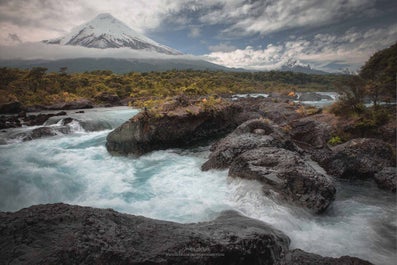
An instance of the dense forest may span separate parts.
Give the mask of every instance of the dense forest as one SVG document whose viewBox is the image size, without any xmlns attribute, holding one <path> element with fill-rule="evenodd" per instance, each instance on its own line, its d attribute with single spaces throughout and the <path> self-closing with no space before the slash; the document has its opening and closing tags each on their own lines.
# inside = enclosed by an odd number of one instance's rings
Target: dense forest
<svg viewBox="0 0 397 265">
<path fill-rule="evenodd" d="M 116 74 L 109 71 L 97 71 L 68 74 L 66 68 L 62 68 L 57 72 L 48 73 L 46 68 L 37 67 L 29 70 L 6 68 L 0 68 L 0 102 L 5 102 L 17 100 L 26 106 L 33 105 L 46 105 L 58 102 L 70 101 L 82 98 L 92 99 L 95 103 L 100 103 L 101 94 L 117 95 L 120 99 L 129 98 L 133 99 L 155 97 L 159 98 L 181 94 L 194 95 L 207 95 L 215 94 L 222 95 L 236 93 L 282 91 L 326 91 L 335 90 L 334 85 L 345 77 L 340 75 L 311 75 L 299 73 L 270 71 L 271 72 L 248 72 L 240 73 L 217 71 L 192 71 L 194 70 L 138 73 L 134 72 L 126 74 Z"/>
</svg>

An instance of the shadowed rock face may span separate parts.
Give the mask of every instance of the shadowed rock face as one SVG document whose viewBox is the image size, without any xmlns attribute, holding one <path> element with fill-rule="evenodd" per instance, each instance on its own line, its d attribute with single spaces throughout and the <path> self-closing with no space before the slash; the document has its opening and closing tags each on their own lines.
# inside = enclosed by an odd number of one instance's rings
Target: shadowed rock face
<svg viewBox="0 0 397 265">
<path fill-rule="evenodd" d="M 329 265 L 333 264 L 344 265 L 367 265 L 371 263 L 358 259 L 346 256 L 339 258 L 328 258 L 298 250 L 288 251 L 290 239 L 281 232 L 260 221 L 245 217 L 234 211 L 226 211 L 221 213 L 219 217 L 212 221 L 208 222 L 185 224 L 156 220 L 143 217 L 119 213 L 109 209 L 100 209 L 62 204 L 50 204 L 44 205 L 32 206 L 14 213 L 8 213 L 0 212 L 0 258 L 1 264 L 104 264 L 167 264 L 178 265 L 182 264 L 213 265 L 221 264 L 272 265 L 296 265 L 306 264 Z"/>
<path fill-rule="evenodd" d="M 282 259 L 288 250 L 289 238 L 281 232 L 262 222 L 245 217 L 233 211 L 225 211 L 214 221 L 192 224 L 181 224 L 118 213 L 112 210 L 98 209 L 60 204 L 34 206 L 14 213 L 0 213 L 0 260 L 6 264 L 185 264 L 273 264 Z"/>
<path fill-rule="evenodd" d="M 396 167 L 385 167 L 374 175 L 375 182 L 376 182 L 379 188 L 390 191 L 396 193 L 397 181 L 397 171 Z"/>
<path fill-rule="evenodd" d="M 221 135 L 229 132 L 238 126 L 234 118 L 241 109 L 233 105 L 220 106 L 217 110 L 202 110 L 196 113 L 189 113 L 185 111 L 168 116 L 167 114 L 158 118 L 150 116 L 143 112 L 140 113 L 110 133 L 107 138 L 106 147 L 110 153 L 115 154 L 127 155 L 128 154 L 141 155 L 154 150 L 188 146 L 197 142 Z"/>
<path fill-rule="evenodd" d="M 338 177 L 347 178 L 373 178 L 375 173 L 379 172 L 385 167 L 390 167 L 395 166 L 395 158 L 391 146 L 381 140 L 370 138 L 357 138 L 340 145 L 338 145 L 332 148 L 333 154 L 325 160 L 320 163 L 326 169 L 328 173 Z"/>
<path fill-rule="evenodd" d="M 336 190 L 333 181 L 327 177 L 317 172 L 297 154 L 291 151 L 279 148 L 263 147 L 248 151 L 236 158 L 231 165 L 228 176 L 259 180 L 263 185 L 263 190 L 267 193 L 271 190 L 276 192 L 280 199 L 291 202 L 297 205 L 302 206 L 317 213 L 323 212 L 331 203 L 335 198 L 335 194 Z"/>
<path fill-rule="evenodd" d="M 249 150 L 261 147 L 288 147 L 293 148 L 292 144 L 287 137 L 278 126 L 267 120 L 263 119 L 253 119 L 242 124 L 230 134 L 216 143 L 211 148 L 212 153 L 210 155 L 208 161 L 205 162 L 202 167 L 203 170 L 218 169 L 228 168 L 237 156 Z"/>
</svg>

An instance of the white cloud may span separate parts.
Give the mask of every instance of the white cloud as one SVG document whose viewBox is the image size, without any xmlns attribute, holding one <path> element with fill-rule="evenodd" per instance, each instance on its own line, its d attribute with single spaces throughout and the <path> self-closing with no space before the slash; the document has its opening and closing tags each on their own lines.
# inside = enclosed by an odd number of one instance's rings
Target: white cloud
<svg viewBox="0 0 397 265">
<path fill-rule="evenodd" d="M 269 45 L 263 49 L 255 49 L 249 46 L 244 49 L 239 49 L 232 51 L 215 51 L 205 56 L 212 62 L 230 67 L 238 67 L 259 70 L 265 70 L 276 69 L 287 62 L 291 58 L 296 59 L 306 64 L 310 63 L 313 67 L 328 71 L 335 71 L 335 69 L 326 68 L 328 64 L 335 63 L 349 65 L 356 71 L 375 51 L 385 48 L 396 42 L 397 38 L 397 24 L 384 28 L 376 28 L 363 31 L 348 30 L 342 36 L 338 36 L 329 34 L 317 34 L 311 40 L 299 39 L 286 41 L 278 45 Z"/>
<path fill-rule="evenodd" d="M 4 40 L 4 36 L 8 36 L 9 33 L 19 35 L 23 41 L 38 41 L 58 37 L 68 32 L 74 27 L 79 25 L 93 18 L 100 13 L 110 13 L 136 30 L 142 33 L 146 30 L 153 29 L 161 25 L 162 21 L 173 13 L 178 12 L 184 7 L 184 1 L 158 0 L 144 1 L 146 0 L 119 0 L 116 2 L 105 0 L 80 0 L 58 1 L 32 0 L 21 0 L 17 1 L 2 1 L 0 4 L 0 44 L 7 44 Z M 179 23 L 183 23 L 181 21 L 175 20 Z"/>
<path fill-rule="evenodd" d="M 202 15 L 200 19 L 203 23 L 214 24 L 228 24 L 229 26 L 223 32 L 228 35 L 254 34 L 256 33 L 265 34 L 290 28 L 305 27 L 310 27 L 328 24 L 336 21 L 345 19 L 353 15 L 361 14 L 361 16 L 370 15 L 374 13 L 368 11 L 373 9 L 374 1 L 368 0 L 338 0 L 328 1 L 306 0 L 280 0 L 276 1 L 216 1 L 220 4 L 220 8 L 214 8 Z"/>
<path fill-rule="evenodd" d="M 191 55 L 170 55 L 162 54 L 150 51 L 140 50 L 135 50 L 128 48 L 119 48 L 105 49 L 87 48 L 79 46 L 50 45 L 42 43 L 21 43 L 23 44 L 12 46 L 0 46 L 0 59 L 6 60 L 13 59 L 35 60 L 38 59 L 52 60 L 61 59 L 84 58 L 121 58 L 125 59 L 132 58 L 146 58 L 165 59 L 169 58 L 188 59 L 200 59 L 199 57 Z"/>
<path fill-rule="evenodd" d="M 191 12 L 202 24 L 211 25 L 218 24 L 224 27 L 223 34 L 246 34 L 257 33 L 264 34 L 289 28 L 313 26 L 330 23 L 350 16 L 354 14 L 369 14 L 375 2 L 370 0 L 338 0 L 328 1 L 306 0 L 283 0 L 273 1 L 269 0 L 257 1 L 233 0 L 153 0 L 149 1 L 143 0 L 118 0 L 117 2 L 105 0 L 77 0 L 59 1 L 37 0 L 25 0 L 13 1 L 9 0 L 0 2 L 0 23 L 1 41 L 10 33 L 19 35 L 23 41 L 36 41 L 58 37 L 68 32 L 74 27 L 94 18 L 99 13 L 107 12 L 113 15 L 141 33 L 158 28 L 166 21 L 189 28 L 191 20 Z M 201 31 L 197 28 L 192 28 L 191 36 L 198 36 Z M 10 32 L 6 27 L 12 27 L 14 31 Z"/>
</svg>

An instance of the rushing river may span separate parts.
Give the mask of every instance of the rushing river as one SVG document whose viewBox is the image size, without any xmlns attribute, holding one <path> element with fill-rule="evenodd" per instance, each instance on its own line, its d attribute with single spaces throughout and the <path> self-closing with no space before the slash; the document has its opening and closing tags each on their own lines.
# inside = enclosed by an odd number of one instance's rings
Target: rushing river
<svg viewBox="0 0 397 265">
<path fill-rule="evenodd" d="M 7 143 L 0 146 L 0 211 L 14 211 L 36 204 L 60 202 L 103 208 L 112 208 L 121 212 L 179 222 L 193 222 L 210 220 L 216 217 L 219 212 L 225 209 L 235 209 L 251 217 L 262 220 L 281 230 L 291 238 L 291 248 L 298 248 L 325 256 L 338 257 L 344 255 L 356 256 L 380 265 L 392 265 L 397 258 L 396 251 L 396 196 L 380 190 L 371 182 L 337 182 L 337 198 L 325 214 L 316 216 L 290 206 L 278 204 L 263 195 L 259 184 L 254 181 L 227 178 L 227 171 L 215 171 L 203 172 L 199 169 L 209 153 L 208 146 L 185 149 L 174 149 L 153 152 L 139 158 L 110 156 L 105 147 L 106 135 L 114 128 L 134 115 L 138 111 L 124 107 L 88 110 L 79 114 L 69 110 L 68 115 L 80 121 L 70 123 L 72 133 L 23 142 L 17 136 L 30 128 L 10 129 L 0 133 L 0 142 Z M 53 117 L 46 125 L 57 126 L 61 117 Z"/>
</svg>

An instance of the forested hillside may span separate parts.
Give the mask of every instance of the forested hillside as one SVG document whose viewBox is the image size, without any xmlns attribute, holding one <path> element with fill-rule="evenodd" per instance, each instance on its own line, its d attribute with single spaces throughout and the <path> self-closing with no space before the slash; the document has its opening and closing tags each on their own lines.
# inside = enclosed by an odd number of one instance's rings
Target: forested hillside
<svg viewBox="0 0 397 265">
<path fill-rule="evenodd" d="M 56 73 L 47 73 L 47 68 L 36 67 L 29 70 L 25 70 L 9 68 L 0 68 L 0 102 L 19 101 L 25 106 L 34 105 L 45 105 L 60 102 L 71 101 L 81 98 L 87 98 L 99 103 L 102 94 L 115 95 L 122 99 L 129 97 L 133 99 L 139 98 L 160 97 L 172 96 L 180 94 L 197 95 L 217 94 L 222 95 L 236 93 L 282 91 L 329 91 L 335 89 L 334 85 L 337 81 L 341 81 L 344 77 L 339 75 L 311 75 L 299 73 L 273 71 L 269 72 L 243 73 L 216 71 L 176 71 L 139 73 L 133 72 L 126 74 L 116 74 L 109 71 L 96 71 L 81 73 L 68 73 L 66 68 L 62 68 Z"/>
</svg>

